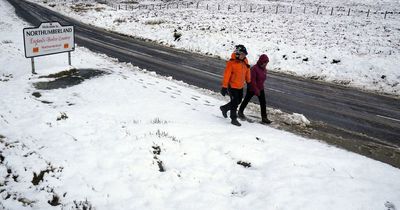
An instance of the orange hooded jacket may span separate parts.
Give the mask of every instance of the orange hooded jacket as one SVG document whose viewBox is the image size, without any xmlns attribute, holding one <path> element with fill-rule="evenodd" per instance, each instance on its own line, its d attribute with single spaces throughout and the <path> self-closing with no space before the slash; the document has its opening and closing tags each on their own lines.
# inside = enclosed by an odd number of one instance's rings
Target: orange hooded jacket
<svg viewBox="0 0 400 210">
<path fill-rule="evenodd" d="M 242 89 L 244 86 L 245 82 L 250 83 L 251 81 L 250 66 L 246 57 L 243 61 L 236 59 L 235 53 L 232 53 L 231 58 L 227 63 L 225 69 L 222 83 L 222 87 L 227 88 Z"/>
</svg>

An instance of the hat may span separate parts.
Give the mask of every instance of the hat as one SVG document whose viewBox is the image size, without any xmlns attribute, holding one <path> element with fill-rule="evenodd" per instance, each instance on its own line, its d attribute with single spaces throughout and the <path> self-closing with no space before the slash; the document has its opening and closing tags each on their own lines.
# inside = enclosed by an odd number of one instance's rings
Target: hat
<svg viewBox="0 0 400 210">
<path fill-rule="evenodd" d="M 236 45 L 235 48 L 235 52 L 234 50 L 235 54 L 245 53 L 243 54 L 247 55 L 248 54 L 247 51 L 246 47 L 243 45 Z"/>
</svg>

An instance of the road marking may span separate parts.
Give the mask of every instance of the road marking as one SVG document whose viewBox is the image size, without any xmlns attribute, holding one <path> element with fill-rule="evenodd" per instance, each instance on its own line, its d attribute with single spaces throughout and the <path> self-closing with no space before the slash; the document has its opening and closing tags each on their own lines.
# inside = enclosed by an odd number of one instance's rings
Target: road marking
<svg viewBox="0 0 400 210">
<path fill-rule="evenodd" d="M 393 118 L 385 116 L 379 115 L 375 115 L 378 117 L 379 117 L 391 120 L 395 121 L 400 122 L 400 120 L 398 119 Z"/>
<path fill-rule="evenodd" d="M 286 92 L 282 91 L 272 88 L 267 88 L 267 89 L 278 92 L 286 94 Z"/>
<path fill-rule="evenodd" d="M 183 64 L 180 66 L 190 69 L 203 73 L 213 76 L 217 77 L 218 78 L 222 78 L 222 77 L 221 75 L 210 72 L 193 67 L 189 66 L 188 66 L 184 64 Z"/>
</svg>

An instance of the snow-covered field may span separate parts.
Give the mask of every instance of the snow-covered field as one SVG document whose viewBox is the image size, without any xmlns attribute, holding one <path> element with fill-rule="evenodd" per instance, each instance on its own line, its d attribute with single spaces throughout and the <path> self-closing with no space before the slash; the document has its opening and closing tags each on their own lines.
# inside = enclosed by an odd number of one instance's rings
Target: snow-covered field
<svg viewBox="0 0 400 210">
<path fill-rule="evenodd" d="M 163 1 L 131 1 L 139 4 L 129 4 L 134 10 L 117 10 L 103 4 L 89 4 L 78 5 L 54 3 L 59 1 L 48 0 L 46 5 L 42 0 L 32 0 L 67 15 L 84 22 L 134 36 L 156 41 L 163 44 L 203 54 L 216 56 L 227 59 L 235 44 L 243 44 L 248 47 L 250 63 L 255 63 L 258 56 L 263 53 L 267 53 L 271 59 L 269 66 L 271 70 L 339 84 L 377 92 L 400 96 L 400 71 L 398 67 L 400 63 L 400 14 L 389 14 L 385 20 L 384 15 L 385 11 L 396 12 L 400 7 L 400 2 L 395 0 L 365 1 L 361 0 L 343 1 L 333 1 L 329 0 L 319 1 L 304 0 L 298 1 L 268 1 L 254 0 L 250 1 L 226 0 L 216 0 L 200 1 L 198 10 L 196 1 L 168 1 L 168 8 L 159 9 L 158 4 Z M 175 31 L 182 36 L 176 41 L 174 35 Z M 177 10 L 175 2 L 181 2 Z M 146 10 L 144 5 L 151 4 L 156 7 L 148 6 Z M 369 8 L 371 12 L 368 18 L 366 14 Z M 352 15 L 347 16 L 349 7 Z M 276 5 L 280 6 L 276 15 Z M 319 11 L 320 15 L 315 15 L 318 7 Z M 139 5 L 143 5 L 140 9 L 135 9 Z M 240 6 L 246 12 L 240 12 Z M 330 15 L 332 7 L 335 13 Z M 253 12 L 249 12 L 251 4 Z M 293 15 L 289 13 L 291 6 Z M 304 7 L 308 8 L 304 15 Z"/>
<path fill-rule="evenodd" d="M 217 106 L 226 102 L 213 95 L 168 78 L 164 78 L 137 68 L 91 52 L 79 46 L 72 55 L 73 64 L 77 69 L 91 68 L 104 70 L 107 74 L 64 89 L 38 90 L 33 87 L 33 83 L 49 81 L 38 77 L 68 69 L 66 54 L 53 55 L 36 59 L 38 75 L 32 76 L 30 72 L 30 60 L 24 58 L 22 35 L 22 28 L 29 26 L 15 16 L 13 7 L 4 0 L 0 0 L 0 199 L 0 209 L 20 210 L 25 209 L 169 209 L 173 210 L 204 209 L 286 209 L 334 209 L 393 210 L 400 207 L 400 170 L 386 164 L 315 141 L 255 123 L 244 123 L 240 128 L 232 126 L 227 119 L 222 118 Z"/>
</svg>

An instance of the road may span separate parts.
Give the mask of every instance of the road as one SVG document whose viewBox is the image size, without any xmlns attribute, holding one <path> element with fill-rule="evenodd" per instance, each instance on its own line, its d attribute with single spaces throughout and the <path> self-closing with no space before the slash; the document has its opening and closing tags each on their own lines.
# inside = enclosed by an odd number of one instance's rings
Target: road
<svg viewBox="0 0 400 210">
<path fill-rule="evenodd" d="M 325 125 L 319 127 L 326 132 L 330 132 L 336 135 L 363 141 L 370 141 L 392 147 L 400 148 L 400 99 L 364 92 L 359 90 L 273 72 L 269 72 L 266 84 L 267 90 L 267 105 L 290 113 L 294 112 L 303 114 L 314 123 L 320 123 Z M 215 58 L 200 55 L 159 45 L 155 43 L 141 40 L 111 32 L 95 27 L 87 25 L 35 4 L 19 0 L 8 0 L 16 9 L 17 14 L 33 25 L 38 26 L 40 22 L 57 21 L 66 25 L 75 25 L 75 39 L 77 44 L 118 59 L 123 62 L 129 62 L 141 68 L 156 72 L 161 75 L 170 76 L 177 80 L 181 80 L 189 84 L 215 91 L 220 91 L 221 76 L 225 66 L 225 61 Z"/>
</svg>

